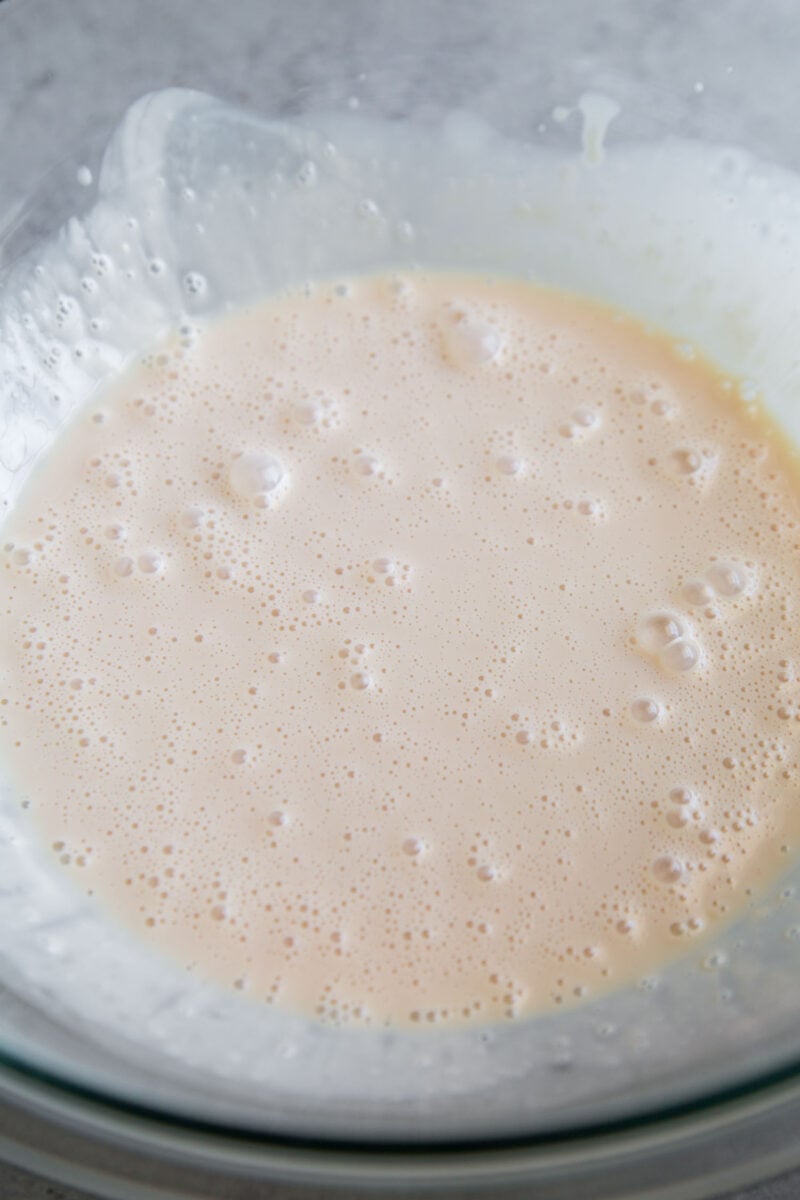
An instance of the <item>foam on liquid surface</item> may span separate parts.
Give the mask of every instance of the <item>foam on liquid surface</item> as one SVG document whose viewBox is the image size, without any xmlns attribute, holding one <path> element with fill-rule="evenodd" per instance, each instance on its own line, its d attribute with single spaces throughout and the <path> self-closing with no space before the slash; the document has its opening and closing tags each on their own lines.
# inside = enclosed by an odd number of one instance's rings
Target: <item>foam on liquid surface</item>
<svg viewBox="0 0 800 1200">
<path fill-rule="evenodd" d="M 337 1023 L 439 1023 L 511 1018 L 594 994 L 654 969 L 738 909 L 781 868 L 797 839 L 797 644 L 791 621 L 799 574 L 796 483 L 780 438 L 740 403 L 727 381 L 630 320 L 572 298 L 475 276 L 412 274 L 354 280 L 274 300 L 210 326 L 191 346 L 169 345 L 81 412 L 28 486 L 7 530 L 1 589 L 13 644 L 3 688 L 4 749 L 58 858 L 74 880 L 153 945 L 250 996 Z"/>
</svg>

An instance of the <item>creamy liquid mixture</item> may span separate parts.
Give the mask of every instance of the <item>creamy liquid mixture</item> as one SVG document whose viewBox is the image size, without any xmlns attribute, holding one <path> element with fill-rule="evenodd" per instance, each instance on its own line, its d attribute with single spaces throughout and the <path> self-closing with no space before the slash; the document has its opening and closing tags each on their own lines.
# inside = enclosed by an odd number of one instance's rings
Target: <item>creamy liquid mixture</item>
<svg viewBox="0 0 800 1200">
<path fill-rule="evenodd" d="M 168 955 L 253 997 L 340 1023 L 469 1021 L 517 1017 L 633 980 L 672 957 L 775 877 L 798 842 L 800 700 L 796 606 L 800 577 L 797 478 L 775 430 L 704 363 L 630 319 L 565 295 L 465 275 L 410 275 L 355 280 L 265 302 L 141 363 L 76 417 L 33 477 L 7 527 L 0 586 L 10 645 L 2 677 L 3 751 L 53 852 L 78 885 Z"/>
</svg>

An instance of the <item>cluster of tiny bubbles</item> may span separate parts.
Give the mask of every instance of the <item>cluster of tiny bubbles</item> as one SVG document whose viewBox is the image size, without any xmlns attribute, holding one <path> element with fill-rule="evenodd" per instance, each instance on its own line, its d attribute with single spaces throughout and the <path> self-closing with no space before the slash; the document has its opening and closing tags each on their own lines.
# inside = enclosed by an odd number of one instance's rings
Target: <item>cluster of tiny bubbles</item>
<svg viewBox="0 0 800 1200">
<path fill-rule="evenodd" d="M 450 363 L 457 368 L 468 369 L 491 363 L 498 358 L 503 348 L 504 340 L 502 333 L 494 325 L 460 311 L 456 311 L 443 324 L 442 333 L 444 352 Z"/>
<path fill-rule="evenodd" d="M 203 274 L 195 270 L 185 272 L 182 283 L 184 290 L 188 296 L 196 298 L 202 296 L 206 293 L 208 285 L 206 278 Z"/>
<path fill-rule="evenodd" d="M 746 590 L 748 579 L 746 569 L 736 564 L 719 562 L 714 562 L 709 568 L 706 575 L 707 580 L 718 596 L 729 598 L 736 597 Z"/>
<path fill-rule="evenodd" d="M 708 480 L 713 474 L 718 464 L 718 456 L 716 451 L 708 447 L 678 446 L 669 453 L 667 463 L 670 474 L 677 480 L 684 480 L 692 485 Z"/>
<path fill-rule="evenodd" d="M 676 613 L 664 611 L 648 614 L 640 620 L 636 633 L 637 644 L 645 654 L 654 658 L 663 669 L 673 674 L 679 675 L 695 669 L 701 661 L 701 651 L 698 642 L 691 636 L 691 632 L 683 618 Z"/>
<path fill-rule="evenodd" d="M 163 556 L 157 551 L 149 550 L 142 553 L 136 558 L 126 555 L 121 556 L 115 560 L 112 570 L 113 575 L 120 578 L 128 578 L 134 575 L 137 571 L 144 575 L 153 576 L 160 574 L 164 570 L 165 561 Z"/>
<path fill-rule="evenodd" d="M 288 419 L 297 426 L 321 433 L 336 428 L 341 422 L 341 413 L 339 400 L 327 390 L 317 390 L 316 392 L 303 395 L 293 402 Z"/>
<path fill-rule="evenodd" d="M 524 460 L 514 455 L 503 455 L 497 459 L 496 464 L 497 471 L 501 474 L 507 476 L 517 476 L 523 473 L 525 468 Z"/>
<path fill-rule="evenodd" d="M 316 184 L 318 176 L 318 170 L 314 161 L 310 159 L 303 162 L 298 169 L 295 176 L 297 184 L 304 188 L 308 188 L 312 187 Z"/>
<path fill-rule="evenodd" d="M 579 438 L 595 432 L 600 427 L 601 421 L 600 415 L 596 410 L 586 406 L 580 406 L 573 411 L 570 417 L 559 426 L 559 432 L 562 437 L 569 439 Z"/>
<path fill-rule="evenodd" d="M 708 605 L 716 599 L 734 599 L 752 590 L 754 579 L 752 569 L 746 564 L 716 560 L 711 563 L 702 576 L 686 581 L 683 590 L 683 597 L 690 606 L 697 607 Z"/>
<path fill-rule="evenodd" d="M 636 388 L 631 394 L 630 398 L 635 405 L 641 407 L 648 406 L 650 411 L 656 416 L 671 420 L 678 415 L 678 407 L 672 398 L 668 398 L 661 394 L 661 384 L 653 384 L 648 389 Z"/>
<path fill-rule="evenodd" d="M 505 737 L 513 733 L 513 740 L 517 745 L 541 750 L 562 752 L 574 749 L 579 745 L 582 739 L 581 731 L 565 720 L 557 716 L 547 717 L 537 723 L 532 719 L 525 719 L 519 712 L 511 714 L 511 720 L 506 724 L 501 736 Z"/>
<path fill-rule="evenodd" d="M 61 327 L 67 324 L 71 318 L 75 316 L 79 310 L 77 303 L 74 298 L 65 294 L 61 294 L 58 299 L 56 309 L 56 324 Z"/>
<path fill-rule="evenodd" d="M 269 502 L 270 497 L 277 491 L 286 478 L 286 473 L 280 460 L 273 454 L 266 451 L 246 450 L 233 458 L 229 468 L 228 476 L 231 489 L 238 497 L 259 507 L 265 507 Z"/>
<path fill-rule="evenodd" d="M 568 499 L 563 502 L 564 509 L 568 511 L 574 511 L 581 516 L 591 518 L 596 521 L 604 518 L 606 514 L 605 508 L 602 502 L 596 499 L 587 497 L 583 497 L 576 502 L 572 499 Z"/>
</svg>

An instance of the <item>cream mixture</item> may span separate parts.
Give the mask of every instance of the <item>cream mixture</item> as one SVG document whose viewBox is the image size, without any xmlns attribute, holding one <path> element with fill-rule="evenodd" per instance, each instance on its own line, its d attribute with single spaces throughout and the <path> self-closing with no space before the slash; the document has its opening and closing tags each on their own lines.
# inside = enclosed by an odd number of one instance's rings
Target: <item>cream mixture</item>
<svg viewBox="0 0 800 1200">
<path fill-rule="evenodd" d="M 566 294 L 481 276 L 409 272 L 319 285 L 238 312 L 140 362 L 76 416 L 31 478 L 6 528 L 0 591 L 10 644 L 2 685 L 2 751 L 56 857 L 78 886 L 150 944 L 202 976 L 331 1023 L 459 1023 L 519 1017 L 635 980 L 735 913 L 783 868 L 798 843 L 799 696 L 795 602 L 800 582 L 797 480 L 789 452 L 774 428 L 707 365 L 632 319 Z"/>
</svg>

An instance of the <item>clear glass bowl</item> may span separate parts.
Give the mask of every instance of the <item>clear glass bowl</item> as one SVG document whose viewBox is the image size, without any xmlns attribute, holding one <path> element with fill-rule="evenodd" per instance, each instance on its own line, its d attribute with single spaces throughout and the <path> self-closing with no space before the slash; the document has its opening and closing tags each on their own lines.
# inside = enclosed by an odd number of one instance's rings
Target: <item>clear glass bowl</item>
<svg viewBox="0 0 800 1200">
<path fill-rule="evenodd" d="M 114 993 L 113 947 L 98 937 L 93 970 L 102 959 L 108 981 L 84 1010 L 70 1000 L 70 980 L 82 971 L 68 940 L 83 914 L 16 908 L 10 875 L 0 893 L 0 913 L 20 934 L 0 942 L 0 1148 L 9 1158 L 121 1198 L 147 1194 L 210 1196 L 275 1178 L 371 1186 L 536 1183 L 538 1196 L 688 1196 L 709 1195 L 800 1161 L 793 1132 L 800 1107 L 800 1029 L 794 996 L 800 977 L 800 904 L 790 876 L 734 927 L 643 986 L 511 1028 L 431 1035 L 343 1035 L 276 1020 L 267 1038 L 213 993 L 185 995 L 173 980 L 155 980 L 146 1011 L 126 1013 L 127 1034 L 119 1037 L 120 997 Z M 557 155 L 575 148 L 576 126 L 553 113 L 589 92 L 611 96 L 621 107 L 612 127 L 615 144 L 633 146 L 677 137 L 747 149 L 760 159 L 796 170 L 800 161 L 790 98 L 800 41 L 800 15 L 790 0 L 754 6 L 733 0 L 707 5 L 620 0 L 599 9 L 587 0 L 411 3 L 235 0 L 223 12 L 213 0 L 145 0 L 134 6 L 109 6 L 98 0 L 10 0 L 0 11 L 0 92 L 12 117 L 0 134 L 6 176 L 0 188 L 0 309 L 51 234 L 74 214 L 91 212 L 106 137 L 129 103 L 144 93 L 178 84 L 198 88 L 270 118 L 342 113 L 415 123 L 422 137 L 458 116 L 477 157 L 459 159 L 465 199 L 479 204 L 481 164 L 476 118 L 512 142 L 536 145 Z M 195 137 L 193 98 L 183 98 L 166 124 L 166 189 L 185 196 L 200 158 L 232 159 L 252 141 L 257 152 L 274 153 L 274 128 L 216 108 L 212 134 Z M 0 464 L 20 467 L 57 429 L 37 367 L 22 399 L 0 368 L 5 418 Z M 324 260 L 342 270 L 417 259 L 426 220 L 422 212 L 412 246 L 400 221 L 388 242 L 367 231 L 357 261 Z M 292 247 L 275 279 L 299 281 L 320 267 L 317 238 L 308 235 Z M 508 268 L 497 230 L 471 245 L 471 263 Z M 85 392 L 113 371 L 130 346 L 109 344 L 112 352 L 80 383 Z M 192 306 L 158 295 L 152 335 Z M 172 250 L 182 272 L 197 265 L 197 247 L 183 253 L 177 225 Z M 456 177 L 442 164 L 430 180 L 431 197 Z M 230 1032 L 224 1063 L 209 1050 L 222 1026 Z M 162 1051 L 137 1035 L 158 1017 Z M 52 285 L 32 275 L 34 307 Z M 20 938 L 25 941 L 32 969 L 20 972 Z M 154 178 L 138 158 L 144 195 Z M 429 250 L 422 258 L 448 262 L 447 249 Z"/>
</svg>

